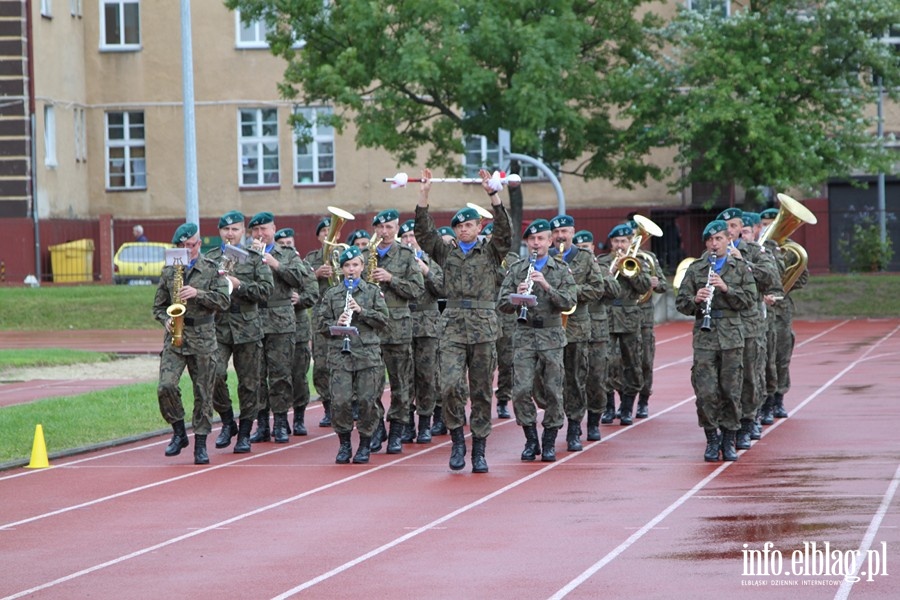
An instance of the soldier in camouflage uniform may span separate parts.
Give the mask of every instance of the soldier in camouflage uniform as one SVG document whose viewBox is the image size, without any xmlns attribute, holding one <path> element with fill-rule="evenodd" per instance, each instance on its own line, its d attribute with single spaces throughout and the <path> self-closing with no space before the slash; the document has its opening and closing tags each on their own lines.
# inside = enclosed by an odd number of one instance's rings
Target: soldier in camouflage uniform
<svg viewBox="0 0 900 600">
<path fill-rule="evenodd" d="M 311 330 L 309 310 L 318 299 L 318 285 L 311 267 L 307 266 L 304 275 L 304 284 L 302 288 L 291 290 L 291 300 L 295 315 L 294 358 L 292 372 L 293 408 L 294 412 L 293 425 L 293 434 L 297 436 L 306 436 L 308 432 L 305 425 L 305 412 L 310 400 L 310 394 L 307 376 L 310 365 L 310 348 Z M 277 230 L 275 237 L 276 243 L 284 248 L 292 250 L 299 256 L 295 246 L 295 231 L 290 228 Z"/>
<path fill-rule="evenodd" d="M 635 399 L 643 387 L 641 333 L 641 309 L 637 303 L 638 299 L 650 289 L 649 265 L 637 258 L 640 268 L 637 273 L 630 277 L 620 273 L 620 259 L 630 247 L 633 230 L 628 224 L 619 224 L 610 231 L 608 238 L 611 251 L 598 259 L 598 265 L 608 273 L 616 277 L 620 285 L 620 294 L 610 302 L 610 362 L 614 363 L 613 356 L 617 351 L 621 356 L 621 384 L 618 390 L 621 402 L 618 414 L 621 425 L 625 426 L 633 424 L 632 415 Z M 609 394 L 606 409 L 600 421 L 604 423 L 612 422 L 612 415 L 616 413 Z M 609 370 L 613 370 L 612 363 Z"/>
<path fill-rule="evenodd" d="M 366 270 L 364 276 L 368 282 L 378 285 L 384 294 L 391 317 L 386 328 L 380 332 L 382 355 L 390 383 L 391 399 L 387 417 L 390 425 L 386 452 L 390 454 L 402 453 L 401 440 L 405 426 L 410 426 L 410 387 L 413 379 L 412 322 L 409 303 L 416 300 L 425 290 L 424 279 L 412 249 L 395 241 L 399 231 L 399 210 L 387 209 L 378 213 L 373 220 L 377 245 L 369 247 L 362 252 Z M 372 441 L 372 452 L 381 449 L 381 423 Z M 385 413 L 380 397 L 376 402 L 381 414 Z"/>
<path fill-rule="evenodd" d="M 324 410 L 324 415 L 319 423 L 319 427 L 331 427 L 331 395 L 328 387 L 330 375 L 327 366 L 328 346 L 329 336 L 317 332 L 312 338 L 313 383 L 322 403 Z M 313 270 L 319 286 L 318 297 L 320 300 L 330 286 L 330 279 L 335 273 L 329 257 L 324 257 L 322 245 L 328 236 L 331 223 L 330 217 L 326 217 L 319 222 L 316 229 L 316 236 L 320 247 L 306 255 L 305 261 Z"/>
<path fill-rule="evenodd" d="M 564 403 L 568 424 L 566 436 L 567 452 L 582 451 L 581 434 L 581 423 L 587 408 L 586 384 L 588 372 L 588 349 L 591 332 L 591 322 L 588 305 L 601 297 L 602 279 L 600 270 L 592 254 L 575 246 L 573 240 L 575 234 L 574 219 L 568 215 L 559 215 L 550 220 L 554 245 L 550 252 L 551 256 L 564 262 L 573 275 L 577 288 L 577 305 L 573 314 L 564 317 L 567 343 L 564 351 L 565 371 L 565 382 Z"/>
<path fill-rule="evenodd" d="M 361 250 L 365 250 L 369 245 L 371 241 L 371 236 L 369 232 L 363 229 L 359 229 L 349 234 L 346 244 L 358 247 Z"/>
<path fill-rule="evenodd" d="M 563 392 L 565 383 L 564 350 L 567 345 L 566 332 L 563 327 L 561 313 L 570 309 L 575 305 L 578 289 L 572 274 L 563 261 L 550 258 L 551 223 L 544 219 L 536 219 L 527 228 L 524 235 L 530 258 L 516 263 L 505 278 L 498 296 L 498 309 L 505 313 L 517 315 L 517 324 L 513 339 L 514 352 L 513 405 L 517 424 L 523 428 L 526 442 L 520 458 L 524 461 L 534 461 L 538 453 L 544 462 L 556 461 L 555 440 L 565 416 Z M 510 294 L 535 295 L 536 304 L 524 309 Z M 535 406 L 544 409 L 542 438 L 538 440 Z"/>
<path fill-rule="evenodd" d="M 332 392 L 332 425 L 339 438 L 340 446 L 335 462 L 339 464 L 348 464 L 352 453 L 351 434 L 354 424 L 352 400 L 357 399 L 359 415 L 357 423 L 360 439 L 353 463 L 369 463 L 370 440 L 380 420 L 377 404 L 383 390 L 384 364 L 381 357 L 379 332 L 387 328 L 389 313 L 382 292 L 378 286 L 365 281 L 362 276 L 364 264 L 359 247 L 352 246 L 341 253 L 340 264 L 344 279 L 342 283 L 329 289 L 315 309 L 317 332 L 329 335 L 328 365 L 331 377 L 330 388 Z M 330 326 L 356 327 L 358 335 L 330 334 Z"/>
<path fill-rule="evenodd" d="M 511 418 L 508 406 L 512 398 L 513 357 L 514 351 L 512 340 L 516 325 L 516 314 L 501 313 L 498 309 L 498 317 L 501 328 L 501 334 L 495 345 L 497 356 L 497 387 L 496 392 L 497 406 L 496 410 L 498 418 L 503 419 Z M 521 259 L 517 253 L 510 251 L 502 262 L 496 276 L 498 292 L 510 267 Z M 481 233 L 487 241 L 490 241 L 493 231 L 493 223 L 489 223 L 483 228 Z"/>
<path fill-rule="evenodd" d="M 177 456 L 188 444 L 184 418 L 185 414 L 179 386 L 180 379 L 186 366 L 192 381 L 194 397 L 192 422 L 195 433 L 194 464 L 209 464 L 209 459 L 206 447 L 206 440 L 211 428 L 213 393 L 216 370 L 216 338 L 214 316 L 216 312 L 228 310 L 230 303 L 226 280 L 219 275 L 217 263 L 200 255 L 201 242 L 198 225 L 186 222 L 175 230 L 172 243 L 188 250 L 188 262 L 183 267 L 181 288 L 176 297 L 174 286 L 176 267 L 167 265 L 163 268 L 153 304 L 153 317 L 167 329 L 160 358 L 159 382 L 157 393 L 161 415 L 173 428 L 173 437 L 165 451 L 166 456 Z M 185 311 L 181 318 L 183 326 L 180 346 L 173 345 L 173 319 L 166 314 L 169 306 L 176 303 L 183 304 Z"/>
<path fill-rule="evenodd" d="M 486 170 L 481 170 L 482 186 L 491 198 L 494 215 L 494 230 L 490 241 L 477 239 L 481 228 L 478 212 L 471 208 L 462 209 L 450 220 L 458 241 L 456 247 L 445 244 L 428 211 L 431 172 L 425 168 L 416 212 L 415 235 L 421 246 L 444 271 L 444 287 L 447 297 L 446 307 L 442 314 L 442 336 L 440 344 L 442 390 L 444 417 L 451 434 L 452 444 L 449 464 L 451 469 L 459 470 L 465 467 L 466 442 L 463 427 L 467 399 L 463 393 L 467 368 L 471 406 L 472 456 L 473 472 L 484 473 L 489 471 L 485 456 L 486 439 L 491 431 L 492 378 L 495 362 L 495 343 L 501 333 L 496 311 L 496 283 L 494 277 L 484 275 L 495 273 L 510 248 L 511 234 L 508 213 L 500 202 L 499 191 L 502 187 L 498 177 L 493 180 Z"/>
<path fill-rule="evenodd" d="M 693 332 L 694 357 L 691 378 L 695 393 L 699 425 L 705 430 L 707 444 L 703 459 L 709 462 L 718 461 L 720 452 L 723 460 L 732 461 L 737 459 L 735 440 L 740 423 L 741 408 L 740 401 L 744 365 L 743 354 L 745 346 L 741 313 L 753 304 L 756 293 L 755 283 L 746 263 L 728 253 L 729 240 L 726 221 L 714 220 L 705 227 L 703 235 L 708 251 L 688 267 L 676 298 L 676 309 L 683 314 L 696 317 Z M 704 315 L 709 316 L 710 331 L 703 331 Z M 707 302 L 711 295 L 708 313 Z"/>
<path fill-rule="evenodd" d="M 272 270 L 275 287 L 268 300 L 259 304 L 263 326 L 263 356 L 260 380 L 260 406 L 257 429 L 250 442 L 264 442 L 272 439 L 277 443 L 287 443 L 289 439 L 289 427 L 287 413 L 293 403 L 292 374 L 295 326 L 295 319 L 291 296 L 292 289 L 301 289 L 305 284 L 305 278 L 311 277 L 311 270 L 297 255 L 295 251 L 283 248 L 274 243 L 274 235 L 277 230 L 272 213 L 260 212 L 251 219 L 249 225 L 254 240 L 253 248 L 263 254 L 265 262 Z M 274 422 L 270 437 L 268 413 L 270 408 L 274 413 Z"/>
<path fill-rule="evenodd" d="M 229 272 L 221 272 L 231 283 L 231 304 L 228 310 L 216 315 L 216 335 L 218 343 L 216 377 L 213 406 L 222 418 L 222 428 L 215 442 L 216 448 L 227 448 L 234 436 L 238 437 L 234 450 L 235 454 L 251 452 L 250 433 L 258 410 L 260 371 L 263 331 L 257 303 L 267 300 L 274 287 L 271 270 L 262 260 L 262 255 L 250 249 L 246 261 L 234 263 Z M 218 224 L 222 245 L 207 252 L 205 256 L 220 266 L 226 264 L 225 245 L 239 247 L 245 234 L 244 215 L 238 211 L 230 211 L 221 217 Z M 240 411 L 240 426 L 235 422 L 232 403 L 227 382 L 227 371 L 232 358 L 238 381 L 238 396 Z"/>
<path fill-rule="evenodd" d="M 588 366 L 585 386 L 587 415 L 587 441 L 599 441 L 601 437 L 599 426 L 608 387 L 608 367 L 609 335 L 608 312 L 606 302 L 616 298 L 622 292 L 618 281 L 610 275 L 608 269 L 599 268 L 601 283 L 600 298 L 589 302 L 588 306 L 591 328 L 588 349 Z M 576 233 L 573 239 L 575 245 L 590 253 L 594 257 L 593 233 L 583 230 Z"/>
<path fill-rule="evenodd" d="M 434 413 L 436 400 L 439 396 L 439 360 L 440 314 L 436 300 L 444 296 L 443 285 L 443 270 L 422 251 L 416 240 L 414 230 L 415 221 L 411 218 L 400 227 L 401 243 L 414 250 L 418 265 L 423 275 L 425 291 L 413 302 L 408 303 L 412 319 L 413 341 L 413 380 L 411 396 L 419 419 L 416 439 L 416 443 L 428 443 L 432 440 L 431 418 Z"/>
</svg>

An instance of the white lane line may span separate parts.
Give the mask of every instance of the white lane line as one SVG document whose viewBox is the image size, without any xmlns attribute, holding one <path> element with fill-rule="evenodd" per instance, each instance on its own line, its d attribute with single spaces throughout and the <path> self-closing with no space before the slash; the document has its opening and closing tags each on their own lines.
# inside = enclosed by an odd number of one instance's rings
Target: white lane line
<svg viewBox="0 0 900 600">
<path fill-rule="evenodd" d="M 549 600 L 560 600 L 573 591 L 608 564 L 618 557 L 653 528 L 658 523 L 689 500 L 726 469 L 735 462 L 729 462 L 722 465 L 652 519 L 638 531 L 551 596 Z M 789 415 L 794 415 L 810 402 L 835 383 L 847 373 L 866 360 L 869 354 L 873 353 L 875 349 L 890 338 L 900 330 L 899 325 L 867 349 L 860 358 L 856 359 L 799 404 Z M 763 431 L 763 437 L 788 420 L 780 419 Z"/>
</svg>

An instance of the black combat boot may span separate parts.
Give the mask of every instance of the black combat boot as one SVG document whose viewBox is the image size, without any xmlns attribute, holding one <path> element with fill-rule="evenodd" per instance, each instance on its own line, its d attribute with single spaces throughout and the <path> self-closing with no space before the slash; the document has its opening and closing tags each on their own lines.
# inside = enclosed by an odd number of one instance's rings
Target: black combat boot
<svg viewBox="0 0 900 600">
<path fill-rule="evenodd" d="M 206 446 L 207 440 L 207 435 L 203 434 L 195 434 L 194 453 L 194 464 L 201 465 L 209 464 L 210 460 L 208 455 Z"/>
<path fill-rule="evenodd" d="M 180 420 L 172 424 L 173 432 L 173 436 L 165 451 L 165 456 L 174 456 L 180 454 L 181 450 L 189 445 L 184 421 Z"/>
<path fill-rule="evenodd" d="M 352 450 L 351 441 L 351 432 L 347 432 L 345 433 L 338 433 L 339 444 L 339 449 L 335 459 L 336 464 L 349 464 L 351 459 Z"/>
<path fill-rule="evenodd" d="M 274 425 L 272 431 L 272 438 L 275 443 L 287 443 L 289 440 L 288 423 L 287 412 L 282 413 L 274 413 Z"/>
<path fill-rule="evenodd" d="M 452 470 L 462 470 L 465 466 L 466 446 L 464 428 L 461 426 L 450 431 L 452 443 L 449 465 Z"/>
<path fill-rule="evenodd" d="M 773 395 L 767 395 L 767 396 L 760 410 L 760 421 L 762 425 L 770 425 L 774 423 L 774 399 Z"/>
<path fill-rule="evenodd" d="M 497 418 L 502 419 L 510 419 L 511 415 L 508 409 L 508 401 L 497 401 Z"/>
<path fill-rule="evenodd" d="M 267 410 L 260 410 L 257 416 L 257 429 L 250 439 L 251 443 L 267 442 L 271 441 L 268 412 Z"/>
<path fill-rule="evenodd" d="M 750 437 L 751 440 L 757 440 L 761 439 L 761 426 L 759 422 L 759 416 L 757 416 L 752 422 Z"/>
<path fill-rule="evenodd" d="M 472 445 L 472 473 L 487 473 L 489 470 L 485 457 L 486 443 L 486 438 L 473 436 Z"/>
<path fill-rule="evenodd" d="M 401 443 L 413 443 L 416 437 L 415 420 L 415 408 L 409 410 L 409 419 L 407 423 L 403 424 L 401 439 Z"/>
<path fill-rule="evenodd" d="M 540 454 L 541 450 L 537 432 L 537 425 L 535 424 L 523 426 L 526 441 L 524 449 L 521 455 L 521 460 L 530 462 L 535 460 L 536 456 Z"/>
<path fill-rule="evenodd" d="M 402 453 L 402 443 L 401 441 L 404 428 L 404 424 L 399 421 L 391 421 L 390 424 L 388 436 L 388 441 L 386 451 L 387 454 L 397 454 Z"/>
<path fill-rule="evenodd" d="M 375 432 L 371 438 L 370 445 L 370 452 L 375 453 L 379 452 L 381 450 L 383 442 L 387 435 L 383 421 L 379 421 L 378 425 L 376 428 Z"/>
<path fill-rule="evenodd" d="M 234 414 L 232 410 L 228 410 L 221 413 L 222 427 L 218 436 L 215 441 L 215 447 L 219 449 L 228 447 L 231 443 L 231 438 L 238 434 L 238 426 L 234 419 Z"/>
<path fill-rule="evenodd" d="M 635 397 L 633 394 L 621 395 L 621 402 L 619 412 L 620 425 L 625 426 L 633 424 L 632 413 Z"/>
<path fill-rule="evenodd" d="M 419 415 L 418 432 L 415 442 L 419 444 L 424 444 L 432 442 L 431 417 L 424 415 Z"/>
<path fill-rule="evenodd" d="M 776 392 L 773 397 L 773 413 L 774 417 L 779 419 L 788 417 L 788 414 L 784 407 L 783 400 L 783 394 Z"/>
<path fill-rule="evenodd" d="M 752 420 L 748 419 L 741 419 L 741 426 L 739 431 L 737 432 L 735 445 L 737 449 L 745 450 L 751 448 L 751 440 L 750 438 L 752 430 Z"/>
<path fill-rule="evenodd" d="M 555 443 L 558 430 L 545 428 L 542 435 L 542 445 L 541 458 L 542 462 L 555 462 L 556 460 Z"/>
<path fill-rule="evenodd" d="M 605 424 L 612 424 L 616 416 L 615 403 L 615 392 L 610 390 L 607 394 L 606 406 L 600 418 L 600 423 Z"/>
<path fill-rule="evenodd" d="M 635 414 L 635 418 L 641 419 L 649 417 L 648 405 L 649 401 L 649 394 L 640 394 L 638 402 L 637 409 Z"/>
<path fill-rule="evenodd" d="M 305 425 L 305 414 L 306 406 L 294 408 L 293 429 L 293 435 L 298 436 L 308 436 L 308 431 Z"/>
<path fill-rule="evenodd" d="M 252 431 L 253 419 L 240 419 L 237 438 L 233 452 L 238 454 L 249 453 L 251 452 L 250 432 Z"/>
<path fill-rule="evenodd" d="M 441 435 L 447 435 L 448 430 L 443 419 L 441 406 L 438 405 L 434 407 L 433 422 L 431 429 L 432 436 Z"/>
<path fill-rule="evenodd" d="M 706 449 L 704 455 L 704 460 L 707 462 L 718 462 L 721 445 L 721 441 L 719 435 L 718 429 L 704 429 L 706 437 L 707 443 Z"/>
<path fill-rule="evenodd" d="M 322 418 L 319 422 L 319 427 L 332 427 L 331 414 L 331 401 L 322 400 L 322 405 L 324 409 L 324 414 Z"/>
<path fill-rule="evenodd" d="M 737 432 L 733 430 L 722 430 L 722 443 L 721 448 L 723 461 L 734 461 L 738 459 L 735 447 L 735 441 Z"/>
<path fill-rule="evenodd" d="M 601 416 L 600 413 L 589 411 L 587 415 L 587 441 L 601 441 L 601 433 L 599 429 L 599 425 Z"/>
<path fill-rule="evenodd" d="M 360 435 L 360 443 L 356 453 L 353 458 L 352 462 L 355 464 L 366 464 L 369 462 L 370 452 L 370 448 L 371 438 Z"/>
<path fill-rule="evenodd" d="M 570 419 L 568 423 L 567 431 L 566 435 L 567 451 L 572 452 L 582 451 L 583 447 L 580 440 L 580 423 Z"/>
</svg>

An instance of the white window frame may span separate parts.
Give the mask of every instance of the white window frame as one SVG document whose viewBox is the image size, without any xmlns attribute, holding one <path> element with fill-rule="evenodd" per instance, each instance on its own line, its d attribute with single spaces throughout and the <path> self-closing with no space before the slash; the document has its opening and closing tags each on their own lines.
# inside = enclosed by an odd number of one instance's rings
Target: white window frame
<svg viewBox="0 0 900 600">
<path fill-rule="evenodd" d="M 141 7 L 140 0 L 101 0 L 99 7 L 100 31 L 100 51 L 135 51 L 141 49 Z M 118 43 L 109 43 L 106 39 L 106 7 L 112 5 L 119 5 L 118 15 L 120 38 Z M 126 5 L 136 5 L 138 22 L 137 25 L 138 37 L 138 41 L 129 43 L 124 41 L 125 31 L 125 9 Z"/>
<path fill-rule="evenodd" d="M 240 9 L 235 10 L 235 44 L 237 48 L 246 49 L 268 49 L 269 45 L 266 39 L 266 35 L 268 32 L 268 27 L 263 20 L 253 21 L 245 27 L 241 19 Z M 249 40 L 242 39 L 242 32 L 252 30 L 255 39 Z"/>
<path fill-rule="evenodd" d="M 280 147 L 278 133 L 278 111 L 276 107 L 264 108 L 242 108 L 238 110 L 237 118 L 238 136 L 238 179 L 240 188 L 269 187 L 275 187 L 280 186 Z M 253 115 L 253 134 L 245 136 L 243 131 L 244 115 Z M 251 173 L 247 165 L 251 159 L 256 160 L 255 181 L 245 182 L 245 175 Z M 266 154 L 267 146 L 275 145 L 275 169 L 266 168 L 266 161 L 272 158 L 271 154 Z M 275 126 L 275 133 L 267 135 L 262 132 L 267 123 Z M 264 113 L 274 112 L 274 121 L 264 119 Z M 247 149 L 253 151 L 249 154 L 244 154 Z"/>
<path fill-rule="evenodd" d="M 730 4 L 731 4 L 730 0 L 701 0 L 705 3 L 711 2 L 715 2 L 723 4 L 724 12 L 724 17 L 730 17 L 731 13 Z M 690 10 L 702 10 L 704 9 L 695 7 L 696 0 L 686 0 L 686 7 Z"/>
<path fill-rule="evenodd" d="M 87 162 L 87 136 L 85 108 L 81 107 L 75 107 L 73 112 L 74 120 L 74 135 L 75 157 L 76 162 Z"/>
<path fill-rule="evenodd" d="M 42 17 L 52 18 L 52 0 L 41 0 L 40 5 L 40 12 Z"/>
<path fill-rule="evenodd" d="M 311 124 L 308 133 L 312 139 L 305 146 L 308 152 L 300 154 L 299 132 L 295 131 L 293 143 L 294 173 L 294 186 L 336 185 L 335 129 L 330 125 L 318 126 L 318 115 L 332 115 L 332 109 L 327 107 L 294 107 L 295 114 L 302 114 Z M 300 178 L 300 160 L 307 157 L 312 163 L 312 180 Z M 322 165 L 330 160 L 330 168 Z M 325 174 L 329 172 L 332 174 L 329 180 Z M 327 151 L 330 144 L 330 153 Z"/>
<path fill-rule="evenodd" d="M 70 0 L 70 12 L 71 16 L 76 17 L 83 17 L 83 0 Z"/>
<path fill-rule="evenodd" d="M 467 136 L 465 143 L 466 149 L 462 159 L 462 163 L 466 177 L 477 177 L 478 173 L 481 168 L 494 169 L 500 168 L 499 162 L 500 156 L 500 149 L 497 141 L 491 141 L 485 136 Z M 469 144 L 477 142 L 481 148 L 477 151 L 478 155 L 478 163 L 475 164 L 469 160 L 474 156 L 475 152 L 469 149 Z"/>
<path fill-rule="evenodd" d="M 146 154 L 146 119 L 144 111 L 107 111 L 104 117 L 105 161 L 105 182 L 107 191 L 126 191 L 147 189 Z M 123 174 L 125 181 L 124 186 L 115 186 L 111 185 L 110 152 L 112 148 L 124 148 L 123 168 Z M 109 117 L 113 114 L 121 114 L 123 118 L 123 139 L 109 139 L 110 126 Z M 140 138 L 132 137 L 131 133 L 133 116 L 140 114 L 143 120 L 142 129 L 144 135 Z M 132 153 L 137 147 L 143 149 L 143 156 L 133 160 Z M 133 168 L 139 165 L 143 168 Z"/>
<path fill-rule="evenodd" d="M 57 165 L 56 134 L 56 124 L 55 107 L 47 103 L 44 107 L 44 163 L 47 168 L 55 168 Z"/>
</svg>

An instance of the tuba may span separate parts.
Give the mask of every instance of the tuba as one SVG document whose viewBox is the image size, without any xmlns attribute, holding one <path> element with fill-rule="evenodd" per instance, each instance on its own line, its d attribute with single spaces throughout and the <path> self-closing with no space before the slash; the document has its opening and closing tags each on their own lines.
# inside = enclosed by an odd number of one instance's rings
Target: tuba
<svg viewBox="0 0 900 600">
<path fill-rule="evenodd" d="M 632 217 L 638 227 L 632 242 L 638 249 L 635 254 L 639 258 L 647 262 L 650 266 L 650 276 L 658 276 L 655 261 L 651 255 L 639 249 L 644 240 L 649 237 L 662 237 L 663 233 L 660 227 L 648 218 L 637 214 Z M 644 304 L 652 297 L 652 288 L 640 297 L 637 304 Z"/>
<path fill-rule="evenodd" d="M 803 224 L 817 224 L 817 217 L 800 202 L 782 193 L 777 193 L 781 206 L 775 219 L 758 240 L 761 246 L 766 240 L 772 240 L 787 254 L 793 256 L 793 260 L 786 260 L 786 266 L 782 278 L 782 283 L 785 293 L 789 292 L 799 278 L 806 269 L 808 262 L 808 255 L 804 248 L 795 242 L 788 240 L 789 236 Z"/>
<path fill-rule="evenodd" d="M 339 243 L 336 241 L 339 237 L 341 229 L 346 221 L 355 220 L 354 215 L 346 211 L 329 205 L 327 209 L 331 214 L 329 229 L 322 246 L 323 254 L 323 263 L 332 266 L 333 273 L 329 280 L 331 286 L 337 285 L 340 281 L 340 263 L 339 261 L 341 252 L 349 247 L 347 244 Z"/>
<path fill-rule="evenodd" d="M 174 274 L 171 295 L 174 301 L 166 308 L 166 313 L 173 320 L 172 329 L 172 345 L 176 347 L 181 347 L 183 342 L 183 335 L 184 315 L 186 312 L 186 306 L 181 301 L 179 297 L 183 285 L 184 271 L 184 265 L 179 258 L 175 260 L 174 267 Z"/>
</svg>

